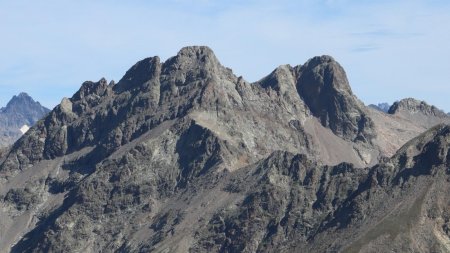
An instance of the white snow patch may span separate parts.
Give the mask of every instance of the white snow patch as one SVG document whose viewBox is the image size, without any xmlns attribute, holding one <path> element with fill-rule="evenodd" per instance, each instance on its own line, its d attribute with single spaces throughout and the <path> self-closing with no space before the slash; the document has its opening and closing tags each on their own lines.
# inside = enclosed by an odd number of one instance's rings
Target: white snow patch
<svg viewBox="0 0 450 253">
<path fill-rule="evenodd" d="M 25 124 L 26 125 L 23 125 L 20 129 L 20 131 L 23 133 L 21 134 L 25 134 L 30 128 L 29 126 Z"/>
</svg>

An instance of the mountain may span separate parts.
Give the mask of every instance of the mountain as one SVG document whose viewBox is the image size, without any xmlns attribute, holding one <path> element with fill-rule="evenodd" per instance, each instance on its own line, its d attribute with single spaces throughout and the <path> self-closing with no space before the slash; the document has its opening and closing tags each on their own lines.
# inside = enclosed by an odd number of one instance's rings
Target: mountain
<svg viewBox="0 0 450 253">
<path fill-rule="evenodd" d="M 441 110 L 434 106 L 430 105 L 423 101 L 418 100 L 411 98 L 407 98 L 400 101 L 394 103 L 389 109 L 388 113 L 401 117 L 406 118 L 428 128 L 442 122 L 443 119 L 448 119 L 448 115 Z"/>
<path fill-rule="evenodd" d="M 379 110 L 383 112 L 388 113 L 389 109 L 391 106 L 390 104 L 386 103 L 378 103 L 377 105 L 373 104 L 368 105 L 369 107 Z"/>
<path fill-rule="evenodd" d="M 20 93 L 19 95 L 13 97 L 8 103 L 5 107 L 0 109 L 0 147 L 5 147 L 15 142 L 17 139 L 40 119 L 46 115 L 50 110 L 44 107 L 38 102 L 34 101 L 28 94 L 24 93 Z"/>
<path fill-rule="evenodd" d="M 66 98 L 11 147 L 0 153 L 0 250 L 8 252 L 276 252 L 447 252 L 449 239 L 448 175 L 450 128 L 446 123 L 450 120 L 425 106 L 397 105 L 398 109 L 386 113 L 367 107 L 353 94 L 343 67 L 330 56 L 313 57 L 304 64 L 296 66 L 282 65 L 257 82 L 249 83 L 222 65 L 209 47 L 185 47 L 175 56 L 162 63 L 157 56 L 143 59 L 130 68 L 119 82 L 108 82 L 103 78 L 97 82 L 86 81 L 71 98 Z M 427 121 L 440 123 L 431 127 Z"/>
</svg>

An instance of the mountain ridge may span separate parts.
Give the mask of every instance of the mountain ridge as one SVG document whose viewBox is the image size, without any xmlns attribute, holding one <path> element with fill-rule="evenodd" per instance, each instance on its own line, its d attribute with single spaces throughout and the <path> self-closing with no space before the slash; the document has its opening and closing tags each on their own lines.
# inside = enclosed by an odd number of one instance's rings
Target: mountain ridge
<svg viewBox="0 0 450 253">
<path fill-rule="evenodd" d="M 175 56 L 161 63 L 159 57 L 146 58 L 133 65 L 118 83 L 109 83 L 103 78 L 96 82 L 84 82 L 72 98 L 66 98 L 3 154 L 0 150 L 0 242 L 3 251 L 20 252 L 70 251 L 161 252 L 291 252 L 297 250 L 312 252 L 368 252 L 406 249 L 445 252 L 445 239 L 448 235 L 447 196 L 438 189 L 447 189 L 448 172 L 449 118 L 422 113 L 418 116 L 410 113 L 388 114 L 366 107 L 352 92 L 344 70 L 331 56 L 313 57 L 303 65 L 294 66 L 282 65 L 257 82 L 249 83 L 220 64 L 211 49 L 204 47 L 185 47 Z M 399 227 L 391 230 L 383 228 L 387 221 L 396 221 Z M 394 219 L 403 213 L 412 220 Z M 430 216 L 433 206 L 439 206 L 438 212 Z M 414 239 L 420 244 L 420 248 L 408 242 Z M 419 218 L 424 220 L 424 226 L 416 225 Z M 419 234 L 428 234 L 428 238 L 420 238 Z M 437 126 L 430 126 L 432 122 L 442 123 Z M 418 231 L 412 234 L 410 227 Z"/>
</svg>

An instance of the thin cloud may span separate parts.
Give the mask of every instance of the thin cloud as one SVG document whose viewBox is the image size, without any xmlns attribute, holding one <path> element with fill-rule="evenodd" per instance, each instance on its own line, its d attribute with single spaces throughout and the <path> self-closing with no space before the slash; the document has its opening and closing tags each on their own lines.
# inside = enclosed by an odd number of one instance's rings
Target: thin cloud
<svg viewBox="0 0 450 253">
<path fill-rule="evenodd" d="M 357 32 L 350 33 L 351 36 L 362 37 L 366 37 L 364 38 L 371 37 L 379 37 L 400 38 L 408 38 L 420 36 L 424 36 L 426 34 L 423 32 L 397 32 L 386 30 L 369 30 L 371 31 Z"/>
<path fill-rule="evenodd" d="M 376 51 L 382 49 L 378 46 L 374 45 L 363 45 L 355 47 L 350 50 L 351 52 L 362 53 L 368 52 L 371 51 Z"/>
</svg>

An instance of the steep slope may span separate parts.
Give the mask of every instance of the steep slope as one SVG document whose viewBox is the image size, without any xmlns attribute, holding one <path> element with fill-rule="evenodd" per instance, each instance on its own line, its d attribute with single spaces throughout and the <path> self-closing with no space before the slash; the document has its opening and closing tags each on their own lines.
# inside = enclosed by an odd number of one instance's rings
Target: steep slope
<svg viewBox="0 0 450 253">
<path fill-rule="evenodd" d="M 448 154 L 450 135 L 450 127 L 446 125 L 439 125 L 411 141 L 404 146 L 390 159 L 371 169 L 365 182 L 358 187 L 359 189 L 332 215 L 334 216 L 324 229 L 328 231 L 315 238 L 316 243 L 312 248 L 320 250 L 321 242 L 326 243 L 322 248 L 334 248 L 344 252 L 390 252 L 394 251 L 411 252 L 448 252 L 449 235 L 448 230 L 448 194 L 446 193 L 449 189 L 449 159 Z M 336 240 L 331 241 L 329 235 L 335 236 Z"/>
<path fill-rule="evenodd" d="M 394 115 L 381 116 L 361 103 L 352 92 L 342 67 L 329 56 L 316 57 L 301 66 L 282 65 L 258 82 L 249 83 L 221 64 L 208 47 L 185 47 L 175 56 L 162 63 L 158 57 L 146 58 L 132 66 L 117 84 L 103 79 L 97 82 L 85 82 L 71 98 L 64 98 L 58 106 L 32 128 L 9 149 L 0 153 L 0 250 L 15 252 L 83 251 L 90 252 L 211 252 L 293 251 L 298 247 L 313 252 L 323 252 L 329 247 L 339 250 L 358 247 L 357 231 L 370 234 L 359 208 L 376 224 L 381 221 L 380 214 L 387 210 L 397 210 L 395 204 L 412 194 L 412 188 L 404 190 L 391 181 L 383 181 L 375 197 L 366 197 L 376 183 L 371 181 L 374 174 L 385 173 L 387 178 L 397 177 L 412 166 L 411 157 L 406 164 L 401 154 L 411 146 L 418 149 L 408 152 L 406 157 L 433 156 L 432 144 L 437 137 L 443 139 L 438 152 L 446 148 L 446 127 L 440 126 L 408 144 L 392 159 L 382 158 L 386 147 L 398 148 L 411 139 L 381 141 L 383 137 L 396 134 L 400 129 L 410 133 L 425 127 L 402 125 L 405 120 Z M 391 201 L 382 201 L 392 192 L 401 192 Z M 406 182 L 420 177 L 415 172 L 402 180 Z M 364 239 L 361 248 L 371 242 Z M 364 169 L 381 161 L 381 165 Z M 443 162 L 436 159 L 436 167 Z"/>
<path fill-rule="evenodd" d="M 8 146 L 16 141 L 29 127 L 33 126 L 36 122 L 47 114 L 50 110 L 42 106 L 41 106 L 39 102 L 35 102 L 28 94 L 24 93 L 20 93 L 19 95 L 13 97 L 8 103 L 5 107 L 0 109 L 0 147 L 4 147 Z"/>
</svg>

